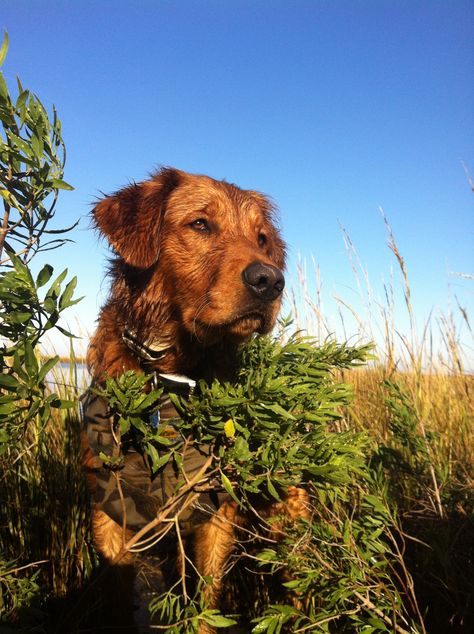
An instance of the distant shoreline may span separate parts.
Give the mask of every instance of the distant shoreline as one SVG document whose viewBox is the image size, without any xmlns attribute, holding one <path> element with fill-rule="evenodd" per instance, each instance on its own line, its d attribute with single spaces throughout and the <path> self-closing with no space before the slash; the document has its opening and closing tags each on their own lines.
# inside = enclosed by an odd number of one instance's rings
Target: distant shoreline
<svg viewBox="0 0 474 634">
<path fill-rule="evenodd" d="M 59 362 L 63 364 L 77 364 L 86 365 L 86 358 L 83 356 L 79 356 L 72 358 L 66 356 L 62 356 L 58 355 L 59 356 Z M 57 355 L 41 355 L 41 360 L 43 363 L 48 361 L 56 357 Z"/>
</svg>

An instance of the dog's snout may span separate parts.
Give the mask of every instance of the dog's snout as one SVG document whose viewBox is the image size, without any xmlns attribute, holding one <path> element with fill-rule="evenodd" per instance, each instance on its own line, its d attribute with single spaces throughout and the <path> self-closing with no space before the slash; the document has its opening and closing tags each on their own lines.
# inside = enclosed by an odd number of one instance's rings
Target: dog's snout
<svg viewBox="0 0 474 634">
<path fill-rule="evenodd" d="M 282 293 L 285 283 L 283 273 L 277 268 L 271 265 L 255 262 L 244 269 L 242 276 L 245 284 L 252 294 L 261 300 L 267 302 L 273 301 Z"/>
</svg>

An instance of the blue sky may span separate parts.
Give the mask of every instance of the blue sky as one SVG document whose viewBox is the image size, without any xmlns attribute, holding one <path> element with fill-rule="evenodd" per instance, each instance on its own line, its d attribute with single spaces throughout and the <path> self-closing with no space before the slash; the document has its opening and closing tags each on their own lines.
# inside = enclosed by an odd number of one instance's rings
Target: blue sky
<svg viewBox="0 0 474 634">
<path fill-rule="evenodd" d="M 408 267 L 416 316 L 420 325 L 432 309 L 445 311 L 458 300 L 473 317 L 474 282 L 451 275 L 453 271 L 473 274 L 473 197 L 461 162 L 474 174 L 474 5 L 467 1 L 306 1 L 302 0 L 100 1 L 2 0 L 0 24 L 10 35 L 10 49 L 3 71 L 12 89 L 16 75 L 50 107 L 54 102 L 62 119 L 68 157 L 65 177 L 76 189 L 61 196 L 56 224 L 64 226 L 80 217 L 81 221 L 73 236 L 75 243 L 45 258 L 59 270 L 66 266 L 79 277 L 79 293 L 87 298 L 70 312 L 69 321 L 90 331 L 107 288 L 103 280 L 106 249 L 89 228 L 88 212 L 96 196 L 145 177 L 156 166 L 167 165 L 228 180 L 270 194 L 280 210 L 283 233 L 290 247 L 290 280 L 299 255 L 320 265 L 325 312 L 330 321 L 337 312 L 334 293 L 357 306 L 357 287 L 345 251 L 340 224 L 346 228 L 370 277 L 374 297 L 383 295 L 382 280 L 389 281 L 394 260 L 386 245 L 387 234 L 378 208 L 383 206 Z M 396 269 L 394 282 L 398 295 L 402 287 Z M 407 326 L 401 309 L 399 328 Z"/>
</svg>

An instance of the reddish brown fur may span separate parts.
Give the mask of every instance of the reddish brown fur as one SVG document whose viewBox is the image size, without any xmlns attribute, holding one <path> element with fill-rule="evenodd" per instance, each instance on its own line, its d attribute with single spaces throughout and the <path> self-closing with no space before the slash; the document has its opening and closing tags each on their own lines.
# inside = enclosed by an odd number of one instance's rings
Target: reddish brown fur
<svg viewBox="0 0 474 634">
<path fill-rule="evenodd" d="M 197 377 L 212 374 L 222 375 L 226 370 L 217 361 L 233 355 L 236 345 L 247 340 L 255 333 L 268 333 L 273 326 L 280 306 L 281 296 L 266 302 L 256 301 L 242 280 L 243 269 L 256 262 L 284 269 L 284 245 L 274 224 L 272 205 L 266 197 L 254 191 L 244 191 L 233 185 L 204 176 L 197 176 L 173 169 L 163 169 L 146 182 L 132 185 L 98 203 L 93 212 L 96 225 L 112 246 L 117 256 L 111 264 L 112 285 L 109 299 L 100 313 L 97 330 L 92 339 L 87 359 L 95 380 L 100 381 L 106 375 L 117 375 L 129 369 L 144 370 L 143 362 L 122 342 L 122 332 L 131 326 L 142 341 L 167 340 L 173 347 L 161 360 L 145 367 L 165 372 L 178 372 Z M 214 583 L 210 591 L 212 604 L 216 604 L 226 562 L 234 543 L 234 526 L 241 523 L 234 502 L 222 504 L 216 515 L 195 531 L 196 565 L 201 574 L 213 576 Z M 96 542 L 105 556 L 111 561 L 121 540 L 121 528 L 101 516 L 96 516 Z M 291 493 L 288 508 L 290 517 L 305 515 L 306 497 Z M 210 230 L 204 231 L 196 226 L 197 219 L 205 219 Z M 218 355 L 212 355 L 212 350 L 220 350 Z"/>
<path fill-rule="evenodd" d="M 284 265 L 284 245 L 272 221 L 272 205 L 259 193 L 242 190 L 228 183 L 169 169 L 160 172 L 147 182 L 131 186 L 113 196 L 104 199 L 94 209 L 95 222 L 119 256 L 111 266 L 112 284 L 110 299 L 101 311 L 97 330 L 91 342 L 88 361 L 96 379 L 106 374 L 117 375 L 128 369 L 140 369 L 140 363 L 122 341 L 121 336 L 126 326 L 133 326 L 143 340 L 168 339 L 173 342 L 174 350 L 158 365 L 161 372 L 192 372 L 209 346 L 225 341 L 232 345 L 246 340 L 255 332 L 267 332 L 272 329 L 281 301 L 256 308 L 242 282 L 241 274 L 245 267 L 256 260 L 282 269 Z M 200 232 L 189 225 L 198 218 L 206 218 L 211 223 L 211 234 Z M 267 242 L 262 248 L 258 243 L 259 234 L 265 234 Z"/>
</svg>

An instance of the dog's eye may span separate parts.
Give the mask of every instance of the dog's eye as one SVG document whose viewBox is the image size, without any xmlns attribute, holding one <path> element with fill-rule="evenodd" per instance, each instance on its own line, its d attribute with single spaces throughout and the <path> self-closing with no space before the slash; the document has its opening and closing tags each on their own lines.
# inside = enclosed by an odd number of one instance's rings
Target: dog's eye
<svg viewBox="0 0 474 634">
<path fill-rule="evenodd" d="M 209 232 L 210 228 L 208 222 L 203 218 L 199 218 L 190 223 L 190 226 L 194 229 L 201 232 Z"/>
<path fill-rule="evenodd" d="M 258 243 L 260 247 L 262 247 L 266 246 L 267 242 L 267 236 L 263 233 L 259 233 L 258 238 Z"/>
</svg>

